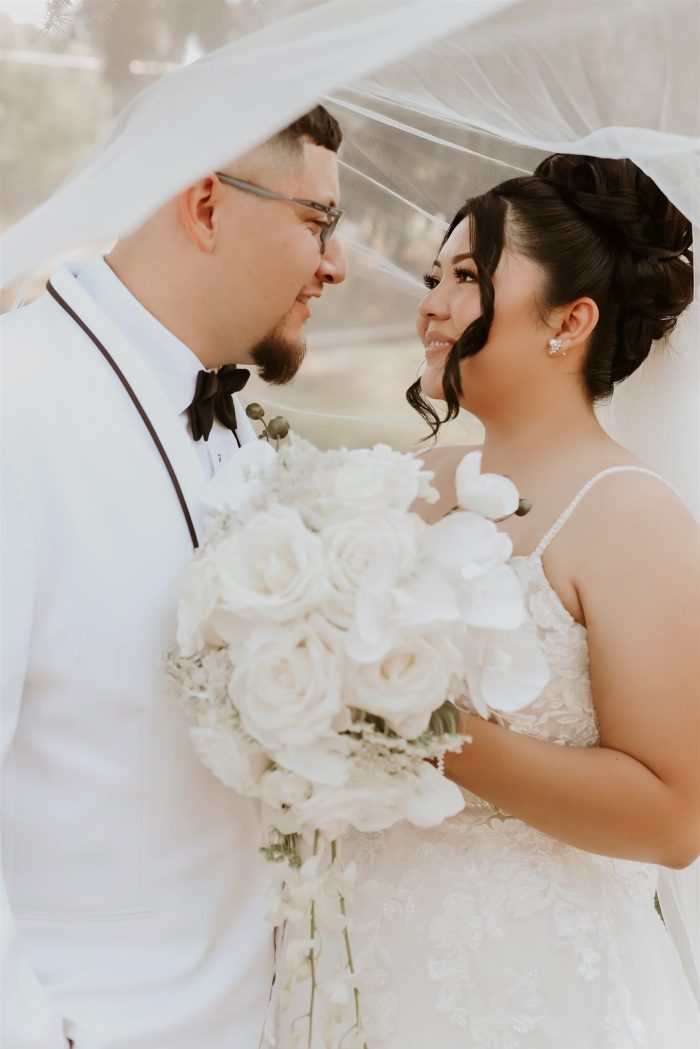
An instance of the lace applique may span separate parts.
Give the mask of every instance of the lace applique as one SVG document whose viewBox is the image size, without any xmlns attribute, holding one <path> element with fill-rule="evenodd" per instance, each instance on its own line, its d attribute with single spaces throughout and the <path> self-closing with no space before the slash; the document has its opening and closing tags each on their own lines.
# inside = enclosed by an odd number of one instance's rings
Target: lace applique
<svg viewBox="0 0 700 1049">
<path fill-rule="evenodd" d="M 610 1049 L 639 1049 L 646 1042 L 631 1040 L 639 1021 L 623 978 L 618 923 L 624 910 L 632 923 L 640 906 L 651 912 L 656 870 L 646 865 L 594 856 L 560 843 L 514 819 L 490 816 L 472 809 L 427 832 L 404 824 L 372 837 L 374 846 L 382 842 L 386 880 L 364 875 L 378 872 L 369 857 L 377 854 L 375 847 L 352 852 L 360 867 L 362 906 L 355 910 L 352 939 L 362 945 L 362 998 L 368 1032 L 378 1040 L 390 1038 L 398 1006 L 395 984 L 401 979 L 410 945 L 421 941 L 426 947 L 419 968 L 435 989 L 434 1008 L 457 1028 L 466 1028 L 474 1046 L 502 1049 L 531 1045 L 526 1034 L 547 1035 L 542 1045 L 558 1045 L 558 1028 L 549 1008 L 547 978 L 532 960 L 529 945 L 523 962 L 522 939 L 534 921 L 547 950 L 553 972 L 568 971 L 570 983 L 598 981 Z M 390 880 L 391 871 L 402 870 L 401 877 Z"/>
<path fill-rule="evenodd" d="M 664 928 L 652 908 L 657 874 L 656 867 L 594 855 L 560 843 L 465 791 L 466 807 L 460 814 L 427 831 L 402 823 L 377 834 L 349 834 L 342 843 L 344 860 L 355 859 L 359 870 L 358 889 L 350 907 L 352 943 L 362 969 L 361 998 L 364 1021 L 371 1049 L 425 1049 L 431 1044 L 421 1032 L 429 1031 L 435 1045 L 485 1049 L 658 1049 L 658 1038 L 651 1038 L 642 1014 L 663 983 L 658 974 L 667 962 Z M 574 621 L 548 583 L 539 557 L 513 559 L 532 618 L 530 628 L 541 637 L 552 674 L 546 690 L 528 709 L 498 719 L 510 729 L 563 745 L 597 746 L 600 736 L 591 694 L 585 628 Z M 641 969 L 629 965 L 635 954 L 645 959 Z"/>
<path fill-rule="evenodd" d="M 555 743 L 582 746 L 596 746 L 599 741 L 599 730 L 591 693 L 586 629 L 571 617 L 547 579 L 539 556 L 511 558 L 511 564 L 523 588 L 530 621 L 524 628 L 538 634 L 551 671 L 550 681 L 537 700 L 521 711 L 509 715 L 497 714 L 495 720 L 515 731 Z M 463 702 L 467 707 L 471 706 L 467 692 Z"/>
</svg>

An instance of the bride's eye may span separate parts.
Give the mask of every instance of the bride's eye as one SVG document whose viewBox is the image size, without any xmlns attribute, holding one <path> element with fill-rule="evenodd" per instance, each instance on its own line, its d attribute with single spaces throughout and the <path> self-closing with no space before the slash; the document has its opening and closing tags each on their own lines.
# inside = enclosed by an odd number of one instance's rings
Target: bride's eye
<svg viewBox="0 0 700 1049">
<path fill-rule="evenodd" d="M 423 282 L 428 290 L 434 289 L 439 283 L 439 279 L 427 273 L 423 275 Z"/>
<path fill-rule="evenodd" d="M 477 282 L 478 279 L 475 273 L 463 268 L 455 267 L 453 271 L 458 283 L 464 283 Z"/>
</svg>

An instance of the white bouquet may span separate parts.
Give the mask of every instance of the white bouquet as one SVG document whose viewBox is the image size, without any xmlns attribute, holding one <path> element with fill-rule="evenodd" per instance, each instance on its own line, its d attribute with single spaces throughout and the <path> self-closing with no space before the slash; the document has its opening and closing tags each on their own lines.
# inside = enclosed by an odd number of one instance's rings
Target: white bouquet
<svg viewBox="0 0 700 1049">
<path fill-rule="evenodd" d="M 456 474 L 460 509 L 430 526 L 409 508 L 418 497 L 433 502 L 438 496 L 420 459 L 379 445 L 372 449 L 322 451 L 295 435 L 276 453 L 264 442 L 249 443 L 214 477 L 204 498 L 210 514 L 208 535 L 188 573 L 179 606 L 177 652 L 169 654 L 169 673 L 192 722 L 191 737 L 198 756 L 229 788 L 264 801 L 273 813 L 265 853 L 283 864 L 285 888 L 271 896 L 271 920 L 276 924 L 309 911 L 309 940 L 289 946 L 314 984 L 314 960 L 322 928 L 345 934 L 348 950 L 347 987 L 330 995 L 336 1015 L 344 997 L 357 997 L 344 911 L 343 886 L 353 873 L 338 866 L 335 842 L 346 830 L 380 831 L 403 819 L 427 828 L 459 812 L 464 804 L 460 790 L 426 759 L 440 763 L 445 752 L 462 748 L 453 701 L 467 692 L 479 713 L 517 710 L 532 701 L 547 683 L 547 667 L 535 635 L 519 629 L 525 616 L 520 586 L 508 562 L 512 543 L 493 523 L 518 509 L 518 492 L 507 478 L 480 474 L 480 452 L 467 454 Z M 353 1041 L 363 1044 L 358 1011 Z M 308 841 L 312 855 L 304 861 L 300 842 Z"/>
</svg>

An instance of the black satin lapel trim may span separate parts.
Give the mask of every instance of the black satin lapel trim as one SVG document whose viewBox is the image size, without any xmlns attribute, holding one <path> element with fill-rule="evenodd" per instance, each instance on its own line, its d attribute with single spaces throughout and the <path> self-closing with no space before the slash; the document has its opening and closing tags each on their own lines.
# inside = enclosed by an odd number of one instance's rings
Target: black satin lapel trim
<svg viewBox="0 0 700 1049">
<path fill-rule="evenodd" d="M 47 285 L 47 291 L 60 306 L 92 341 L 119 379 L 147 429 L 161 457 L 171 481 L 183 513 L 194 550 L 198 548 L 199 542 L 190 511 L 176 473 L 153 425 L 134 390 L 121 370 L 104 345 L 76 312 L 59 294 L 49 281 Z"/>
</svg>

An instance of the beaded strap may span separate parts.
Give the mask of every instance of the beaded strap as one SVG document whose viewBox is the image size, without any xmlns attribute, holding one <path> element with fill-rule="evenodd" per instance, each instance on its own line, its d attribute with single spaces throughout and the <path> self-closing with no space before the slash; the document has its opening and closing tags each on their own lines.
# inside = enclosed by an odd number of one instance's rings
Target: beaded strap
<svg viewBox="0 0 700 1049">
<path fill-rule="evenodd" d="M 594 485 L 604 477 L 614 473 L 633 472 L 645 474 L 656 478 L 677 494 L 679 494 L 671 483 L 661 476 L 650 469 L 631 465 L 621 465 L 608 468 L 598 473 L 585 484 L 540 541 L 532 556 L 541 557 L 547 547 L 568 520 L 580 502 Z"/>
</svg>

